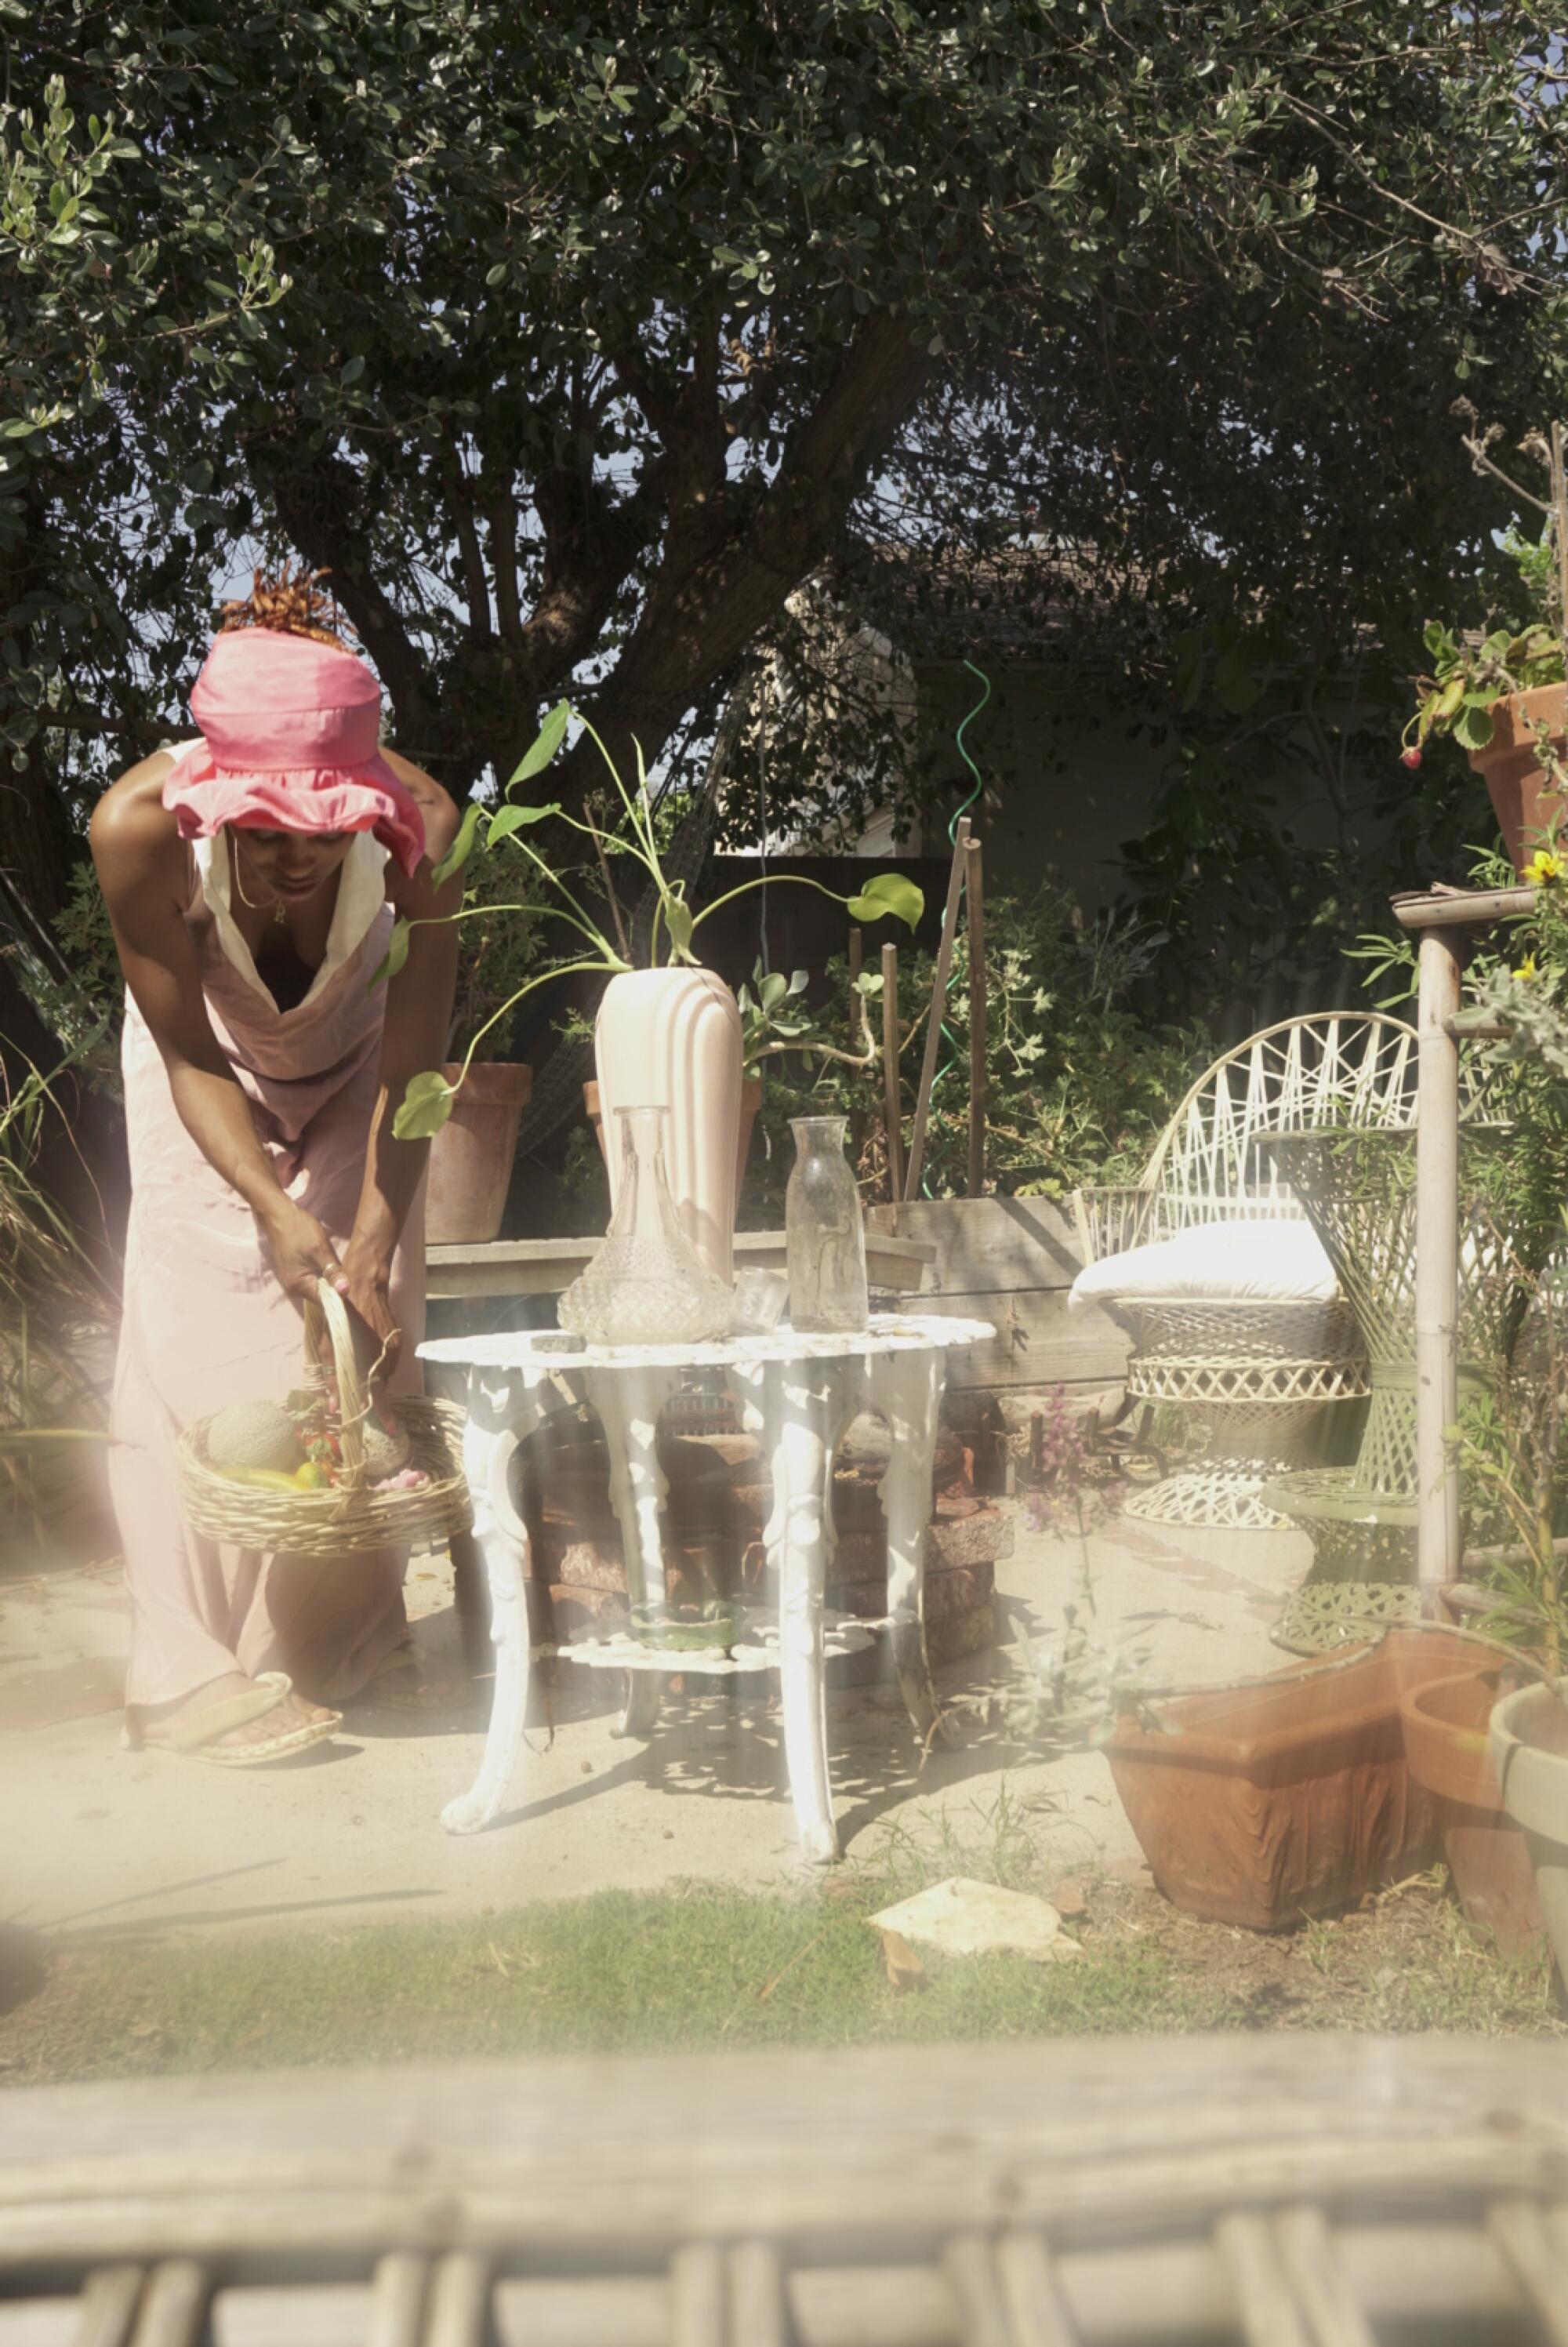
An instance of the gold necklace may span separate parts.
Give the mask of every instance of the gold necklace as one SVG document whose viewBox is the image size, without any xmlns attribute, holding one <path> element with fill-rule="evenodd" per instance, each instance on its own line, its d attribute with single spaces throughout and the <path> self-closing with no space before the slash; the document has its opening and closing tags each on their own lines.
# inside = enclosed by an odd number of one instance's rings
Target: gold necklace
<svg viewBox="0 0 1568 2347">
<path fill-rule="evenodd" d="M 246 895 L 240 875 L 241 860 L 237 846 L 231 835 L 230 844 L 231 875 L 241 901 L 249 909 L 266 911 L 266 901 L 257 904 Z M 274 897 L 272 901 L 273 924 L 279 926 L 286 926 L 286 907 L 282 897 Z"/>
</svg>

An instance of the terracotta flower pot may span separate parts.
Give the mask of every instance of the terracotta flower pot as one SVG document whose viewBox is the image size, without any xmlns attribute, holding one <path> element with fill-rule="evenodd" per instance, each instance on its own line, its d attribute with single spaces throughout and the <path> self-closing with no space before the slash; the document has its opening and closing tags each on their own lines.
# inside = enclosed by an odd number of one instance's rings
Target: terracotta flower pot
<svg viewBox="0 0 1568 2347">
<path fill-rule="evenodd" d="M 1488 1724 L 1499 1695 L 1501 1673 L 1497 1667 L 1481 1665 L 1408 1692 L 1400 1705 L 1407 1763 L 1411 1777 L 1434 1803 L 1443 1850 L 1462 1910 L 1469 1920 L 1491 1932 L 1503 1949 L 1520 1952 L 1541 1941 L 1544 1924 L 1522 1830 L 1507 1816 L 1488 1743 Z"/>
<path fill-rule="evenodd" d="M 474 1244 L 493 1241 L 498 1233 L 510 1179 L 522 1110 L 530 1094 L 532 1070 L 527 1064 L 475 1061 L 458 1091 L 449 1120 L 432 1140 L 426 1191 L 425 1234 L 428 1244 Z M 442 1071 L 455 1083 L 461 1072 L 460 1063 L 447 1063 Z"/>
<path fill-rule="evenodd" d="M 710 1271 L 728 1286 L 733 1276 L 733 1245 L 737 1186 L 735 1149 L 741 1112 L 743 1030 L 734 995 L 715 973 L 696 967 L 673 967 L 620 973 L 605 989 L 595 1026 L 596 1079 L 605 1126 L 613 1134 L 619 1107 L 663 1106 L 669 1109 L 667 1170 L 671 1191 L 682 1227 Z M 619 1147 L 607 1153 L 612 1203 L 617 1194 L 620 1171 Z"/>
<path fill-rule="evenodd" d="M 1504 1697 L 1493 1710 L 1490 1731 L 1491 1755 L 1500 1778 L 1505 1809 L 1523 1831 L 1547 1932 L 1560 1974 L 1568 1983 L 1568 1704 L 1556 1688 L 1538 1684 Z"/>
<path fill-rule="evenodd" d="M 1532 726 L 1543 722 L 1550 727 L 1553 744 L 1561 754 L 1568 746 L 1568 687 L 1558 683 L 1505 698 L 1492 703 L 1493 733 L 1487 747 L 1469 753 L 1471 767 L 1483 777 L 1500 828 L 1516 870 L 1521 874 L 1553 819 L 1563 815 L 1568 805 L 1563 793 L 1549 786 L 1540 763 L 1540 746 Z"/>
<path fill-rule="evenodd" d="M 1461 1669 L 1474 1649 L 1445 1629 L 1392 1629 L 1378 1645 L 1352 1656 L 1289 1668 L 1233 1692 L 1188 1696 L 1157 1706 L 1167 1733 L 1122 1719 L 1106 1747 L 1118 1793 L 1160 1889 L 1179 1907 L 1202 1917 L 1262 1930 L 1281 1929 L 1351 1903 L 1368 1891 L 1423 1867 L 1436 1852 L 1436 1820 L 1430 1802 L 1409 1779 L 1399 1712 L 1401 1699 L 1412 1687 Z"/>
<path fill-rule="evenodd" d="M 760 1112 L 763 1096 L 762 1080 L 756 1076 L 743 1079 L 740 1118 L 736 1155 L 736 1184 L 737 1196 L 743 1184 L 756 1119 Z M 585 1108 L 601 1153 L 608 1157 L 599 1086 L 596 1081 L 589 1080 L 583 1084 Z"/>
</svg>

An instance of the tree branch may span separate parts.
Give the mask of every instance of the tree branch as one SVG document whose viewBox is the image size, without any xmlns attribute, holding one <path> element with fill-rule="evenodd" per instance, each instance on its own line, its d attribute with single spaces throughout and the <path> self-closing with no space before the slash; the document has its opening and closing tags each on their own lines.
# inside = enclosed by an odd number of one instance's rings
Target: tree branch
<svg viewBox="0 0 1568 2347">
<path fill-rule="evenodd" d="M 815 410 L 803 420 L 766 497 L 744 525 L 719 538 L 693 561 L 672 532 L 635 630 L 594 703 L 595 721 L 619 764 L 635 737 L 651 761 L 691 700 L 733 665 L 820 559 L 876 455 L 886 447 L 920 395 L 935 364 L 906 314 L 886 311 L 859 328 Z M 591 769 L 574 749 L 562 768 L 563 784 L 581 789 Z"/>
<path fill-rule="evenodd" d="M 486 505 L 491 569 L 494 575 L 497 611 L 502 638 L 516 649 L 523 648 L 524 630 L 518 583 L 518 510 L 510 486 L 500 481 L 491 489 Z"/>
<path fill-rule="evenodd" d="M 427 747 L 436 732 L 436 715 L 428 668 L 393 602 L 373 575 L 358 512 L 361 487 L 357 476 L 340 457 L 325 455 L 313 457 L 307 466 L 292 464 L 275 446 L 251 449 L 249 462 L 259 488 L 272 499 L 285 533 L 312 566 L 331 572 L 333 589 L 387 688 L 401 737 L 411 751 Z"/>
<path fill-rule="evenodd" d="M 442 469 L 452 510 L 453 526 L 464 570 L 471 635 L 485 639 L 492 634 L 489 588 L 469 492 L 469 483 L 454 451 L 448 451 Z"/>
</svg>

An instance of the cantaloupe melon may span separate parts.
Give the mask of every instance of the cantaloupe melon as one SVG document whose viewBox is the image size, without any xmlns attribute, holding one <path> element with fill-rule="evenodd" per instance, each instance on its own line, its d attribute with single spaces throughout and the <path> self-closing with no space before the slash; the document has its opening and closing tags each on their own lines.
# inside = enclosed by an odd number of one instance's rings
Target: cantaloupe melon
<svg viewBox="0 0 1568 2347">
<path fill-rule="evenodd" d="M 366 1419 L 363 1431 L 367 1472 L 371 1481 L 375 1481 L 397 1473 L 407 1462 L 410 1447 L 407 1432 L 395 1419 L 390 1429 L 372 1417 Z"/>
<path fill-rule="evenodd" d="M 207 1455 L 210 1465 L 220 1470 L 265 1470 L 291 1475 L 303 1461 L 303 1453 L 292 1418 L 279 1405 L 269 1401 L 258 1400 L 232 1404 L 217 1413 L 207 1428 Z"/>
</svg>

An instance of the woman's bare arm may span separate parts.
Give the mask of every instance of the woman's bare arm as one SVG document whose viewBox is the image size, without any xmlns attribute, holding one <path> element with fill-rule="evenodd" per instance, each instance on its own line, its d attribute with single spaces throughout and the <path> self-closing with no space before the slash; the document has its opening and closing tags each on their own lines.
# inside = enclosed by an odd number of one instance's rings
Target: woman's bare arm
<svg viewBox="0 0 1568 2347">
<path fill-rule="evenodd" d="M 252 1208 L 283 1285 L 298 1295 L 312 1294 L 317 1276 L 346 1278 L 320 1225 L 285 1194 L 257 1134 L 250 1103 L 212 1030 L 183 913 L 185 853 L 156 787 L 169 761 L 162 753 L 132 770 L 100 800 L 91 819 L 90 844 L 127 983 L 165 1063 L 176 1112 L 203 1156 Z"/>
<path fill-rule="evenodd" d="M 435 924 L 413 928 L 405 966 L 388 981 L 378 1094 L 354 1235 L 343 1257 L 351 1298 L 378 1335 L 393 1327 L 387 1293 L 393 1255 L 428 1156 L 429 1143 L 396 1140 L 392 1122 L 411 1077 L 445 1061 L 457 966 L 459 928 L 439 917 L 460 909 L 464 890 L 460 875 L 437 890 L 432 871 L 456 837 L 460 816 L 448 793 L 413 763 L 388 750 L 388 761 L 419 802 L 425 825 L 426 855 L 411 878 L 392 860 L 387 865 L 387 896 L 399 914 L 414 922 Z"/>
</svg>

